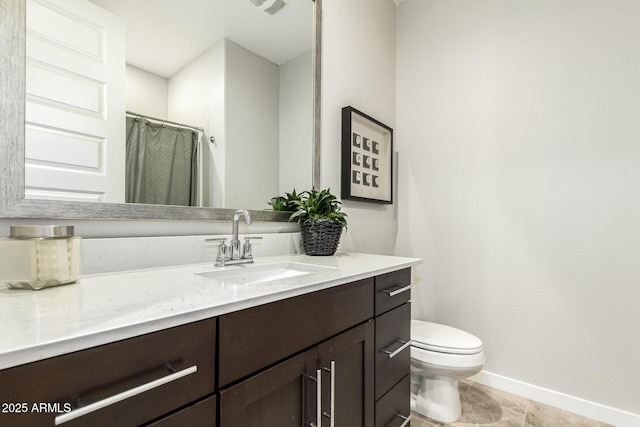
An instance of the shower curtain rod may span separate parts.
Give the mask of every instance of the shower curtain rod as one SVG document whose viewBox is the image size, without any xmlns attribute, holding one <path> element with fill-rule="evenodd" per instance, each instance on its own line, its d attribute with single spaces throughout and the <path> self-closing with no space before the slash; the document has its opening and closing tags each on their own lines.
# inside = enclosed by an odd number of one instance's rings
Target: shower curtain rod
<svg viewBox="0 0 640 427">
<path fill-rule="evenodd" d="M 126 114 L 133 117 L 145 119 L 172 125 L 177 126 L 182 128 L 186 128 L 195 130 L 203 132 L 204 136 L 204 130 L 203 128 L 185 124 L 180 123 L 162 119 L 160 119 L 137 113 L 129 111 L 126 111 Z"/>
</svg>

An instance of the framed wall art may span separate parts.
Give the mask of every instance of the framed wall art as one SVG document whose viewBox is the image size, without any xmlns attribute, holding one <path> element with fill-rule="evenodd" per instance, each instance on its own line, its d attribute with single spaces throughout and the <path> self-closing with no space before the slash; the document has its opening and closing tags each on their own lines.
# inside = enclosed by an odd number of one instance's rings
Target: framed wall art
<svg viewBox="0 0 640 427">
<path fill-rule="evenodd" d="M 350 199 L 383 204 L 393 204 L 393 129 L 348 105 L 342 109 L 342 158 L 341 195 L 342 199 Z"/>
</svg>

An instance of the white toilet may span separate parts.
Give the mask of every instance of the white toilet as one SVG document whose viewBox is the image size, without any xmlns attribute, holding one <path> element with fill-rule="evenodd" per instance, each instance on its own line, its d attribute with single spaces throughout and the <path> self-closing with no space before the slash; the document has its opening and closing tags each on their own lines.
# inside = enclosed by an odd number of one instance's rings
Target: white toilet
<svg viewBox="0 0 640 427">
<path fill-rule="evenodd" d="M 411 320 L 411 409 L 416 412 L 433 420 L 446 423 L 452 422 L 458 419 L 462 411 L 458 386 L 458 380 L 469 377 L 481 371 L 486 358 L 482 348 L 482 341 L 470 333 L 446 325 L 416 320 Z"/>
</svg>

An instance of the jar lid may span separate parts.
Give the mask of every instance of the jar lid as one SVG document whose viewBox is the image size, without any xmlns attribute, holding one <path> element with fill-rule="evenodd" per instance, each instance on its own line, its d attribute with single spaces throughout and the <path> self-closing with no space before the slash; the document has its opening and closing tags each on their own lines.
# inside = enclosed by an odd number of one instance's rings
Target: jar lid
<svg viewBox="0 0 640 427">
<path fill-rule="evenodd" d="M 70 237 L 74 236 L 74 226 L 56 226 L 34 225 L 28 226 L 10 226 L 10 237 L 15 238 L 53 238 Z"/>
</svg>

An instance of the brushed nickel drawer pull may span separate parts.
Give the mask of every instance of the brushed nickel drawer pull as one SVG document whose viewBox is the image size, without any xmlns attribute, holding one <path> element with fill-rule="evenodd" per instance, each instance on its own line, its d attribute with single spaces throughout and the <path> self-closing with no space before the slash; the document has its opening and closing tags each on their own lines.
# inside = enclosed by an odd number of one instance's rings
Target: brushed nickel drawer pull
<svg viewBox="0 0 640 427">
<path fill-rule="evenodd" d="M 404 344 L 393 352 L 385 349 L 386 350 L 380 350 L 384 353 L 387 354 L 390 359 L 394 357 L 411 345 L 411 340 L 406 341 L 398 340 L 397 342 Z"/>
<path fill-rule="evenodd" d="M 382 292 L 387 294 L 389 297 L 393 297 L 399 294 L 410 290 L 412 285 L 408 285 L 398 289 L 393 288 L 389 288 L 384 290 L 382 290 Z"/>
<path fill-rule="evenodd" d="M 191 374 L 197 372 L 197 364 L 185 369 L 131 389 L 69 412 L 55 417 L 55 425 L 59 425 L 106 407 L 148 391 L 174 381 Z"/>
<path fill-rule="evenodd" d="M 412 418 L 412 415 L 406 416 L 400 415 L 402 414 L 397 413 L 396 415 L 405 421 L 403 423 L 400 427 L 406 427 L 410 422 Z"/>
</svg>

